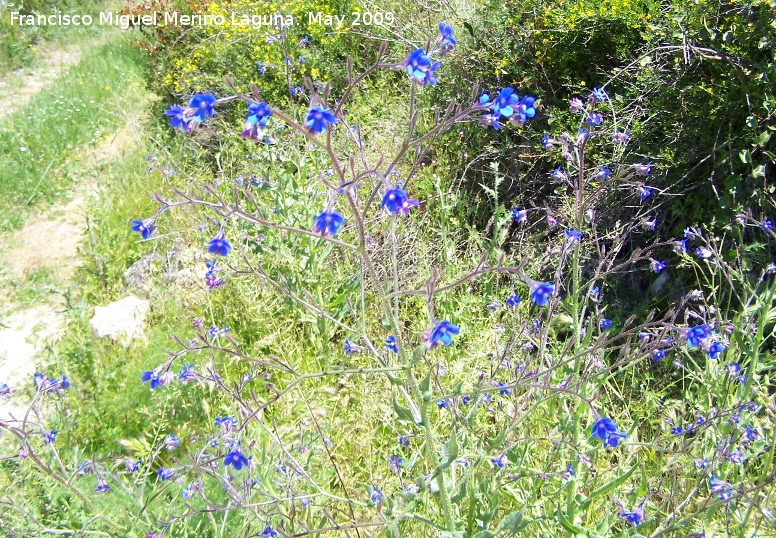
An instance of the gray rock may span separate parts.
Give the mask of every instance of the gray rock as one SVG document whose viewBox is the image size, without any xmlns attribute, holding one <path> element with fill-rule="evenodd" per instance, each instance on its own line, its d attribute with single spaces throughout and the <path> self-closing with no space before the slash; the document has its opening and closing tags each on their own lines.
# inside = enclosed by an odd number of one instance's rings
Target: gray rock
<svg viewBox="0 0 776 538">
<path fill-rule="evenodd" d="M 153 274 L 154 270 L 153 265 L 155 261 L 161 260 L 164 258 L 155 252 L 153 252 L 142 257 L 132 264 L 123 274 L 123 279 L 126 286 L 136 292 L 145 297 L 149 297 L 147 286 Z"/>
<path fill-rule="evenodd" d="M 97 306 L 90 324 L 97 337 L 108 337 L 127 346 L 133 339 L 144 337 L 144 321 L 149 308 L 149 302 L 131 295 L 120 300 L 102 307 Z"/>
</svg>

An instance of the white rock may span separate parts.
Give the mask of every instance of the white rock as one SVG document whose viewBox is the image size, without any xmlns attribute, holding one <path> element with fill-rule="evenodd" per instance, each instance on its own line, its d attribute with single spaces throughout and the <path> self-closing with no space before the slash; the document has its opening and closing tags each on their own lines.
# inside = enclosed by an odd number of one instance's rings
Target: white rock
<svg viewBox="0 0 776 538">
<path fill-rule="evenodd" d="M 149 302 L 132 295 L 102 307 L 97 306 L 90 324 L 95 334 L 99 337 L 108 337 L 125 345 L 137 338 L 142 338 L 144 331 L 144 322 L 149 306 Z"/>
</svg>

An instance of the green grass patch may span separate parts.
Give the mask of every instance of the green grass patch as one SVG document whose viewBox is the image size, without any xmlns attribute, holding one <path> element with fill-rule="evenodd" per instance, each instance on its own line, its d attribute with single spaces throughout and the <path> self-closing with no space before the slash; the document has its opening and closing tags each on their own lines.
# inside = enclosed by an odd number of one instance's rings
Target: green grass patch
<svg viewBox="0 0 776 538">
<path fill-rule="evenodd" d="M 0 232 L 19 228 L 33 208 L 44 209 L 81 179 L 73 170 L 72 164 L 88 148 L 95 147 L 131 114 L 143 98 L 144 59 L 141 51 L 116 33 L 95 50 L 87 52 L 79 64 L 40 92 L 23 108 L 0 121 L 0 153 L 6 157 L 0 162 L 0 194 L 5 206 L 0 216 Z"/>
</svg>

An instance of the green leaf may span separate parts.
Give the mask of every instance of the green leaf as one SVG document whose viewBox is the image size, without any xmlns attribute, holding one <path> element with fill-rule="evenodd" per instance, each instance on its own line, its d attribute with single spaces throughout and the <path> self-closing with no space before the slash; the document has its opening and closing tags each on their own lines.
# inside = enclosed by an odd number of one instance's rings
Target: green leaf
<svg viewBox="0 0 776 538">
<path fill-rule="evenodd" d="M 523 522 L 523 510 L 518 510 L 504 517 L 499 523 L 496 529 L 496 534 L 506 531 L 508 533 L 504 536 L 513 536 L 531 523 L 527 523 Z"/>
<path fill-rule="evenodd" d="M 620 485 L 628 479 L 638 467 L 634 466 L 624 474 L 602 486 L 589 494 L 587 498 L 584 502 L 580 503 L 578 511 L 582 512 L 587 509 L 594 498 L 609 492 L 610 491 Z"/>
<path fill-rule="evenodd" d="M 393 406 L 399 420 L 412 423 L 416 422 L 410 409 L 399 404 L 395 393 L 393 396 Z"/>
<path fill-rule="evenodd" d="M 459 448 L 457 442 L 457 433 L 454 429 L 449 440 L 445 445 L 443 451 L 445 456 L 437 467 L 437 472 L 441 471 L 447 468 L 457 459 L 459 452 Z"/>
<path fill-rule="evenodd" d="M 431 388 L 431 371 L 429 371 L 425 378 L 421 381 L 420 386 L 420 390 L 423 396 L 424 400 L 430 401 L 432 393 Z"/>
<path fill-rule="evenodd" d="M 473 538 L 492 538 L 496 535 L 494 533 L 488 530 L 484 530 L 475 534 Z"/>
</svg>

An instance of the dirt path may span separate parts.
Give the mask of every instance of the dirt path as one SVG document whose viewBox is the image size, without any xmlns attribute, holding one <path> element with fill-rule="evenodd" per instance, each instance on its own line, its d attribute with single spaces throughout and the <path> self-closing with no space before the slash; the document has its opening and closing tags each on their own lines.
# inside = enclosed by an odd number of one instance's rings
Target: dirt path
<svg viewBox="0 0 776 538">
<path fill-rule="evenodd" d="M 0 95 L 12 95 L 14 99 L 5 99 L 3 105 L 0 109 L 0 118 L 11 113 L 27 104 L 32 97 L 62 74 L 69 68 L 77 64 L 81 57 L 83 46 L 73 45 L 63 49 L 57 49 L 50 45 L 46 45 L 37 53 L 41 63 L 35 68 L 17 70 L 0 77 Z"/>
<path fill-rule="evenodd" d="M 73 198 L 30 218 L 23 228 L 0 238 L 0 249 L 3 253 L 4 265 L 0 270 L 0 384 L 5 383 L 10 387 L 13 395 L 21 394 L 32 382 L 32 374 L 37 371 L 36 358 L 47 345 L 58 338 L 65 329 L 62 294 L 48 293 L 34 300 L 24 300 L 17 297 L 13 290 L 31 274 L 45 270 L 47 286 L 52 282 L 63 289 L 68 286 L 79 263 L 78 248 L 86 229 L 86 213 L 89 198 L 99 196 L 94 180 L 90 179 L 77 184 Z M 104 138 L 94 151 L 79 155 L 79 165 L 84 169 L 83 178 L 93 178 L 91 171 L 104 165 L 137 145 L 135 119 L 131 119 L 111 135 Z M 7 402 L 0 401 L 0 420 L 20 415 L 25 409 L 23 398 L 13 398 Z M 22 91 L 34 91 L 31 87 Z"/>
</svg>

